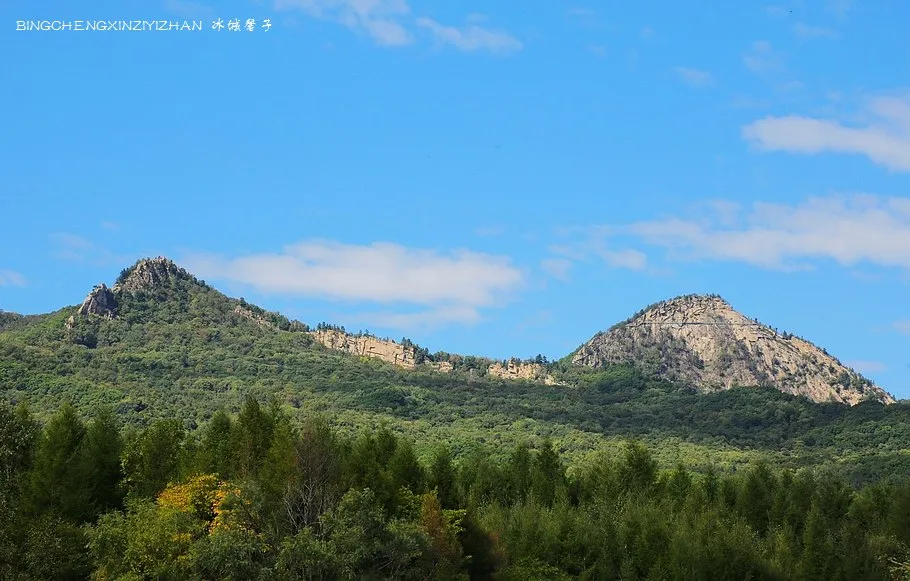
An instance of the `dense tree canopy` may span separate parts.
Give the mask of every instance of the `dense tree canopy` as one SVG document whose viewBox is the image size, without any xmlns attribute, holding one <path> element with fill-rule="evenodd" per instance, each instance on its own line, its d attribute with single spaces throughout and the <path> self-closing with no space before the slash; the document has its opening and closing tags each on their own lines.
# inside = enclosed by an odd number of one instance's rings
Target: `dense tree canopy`
<svg viewBox="0 0 910 581">
<path fill-rule="evenodd" d="M 654 379 L 642 367 L 618 366 L 593 371 L 536 357 L 561 386 L 486 377 L 485 359 L 430 352 L 403 338 L 421 362 L 413 371 L 315 346 L 306 326 L 222 295 L 194 278 L 178 276 L 157 287 L 118 295 L 116 317 L 74 317 L 72 308 L 39 317 L 0 313 L 0 579 L 713 579 L 910 579 L 910 406 L 817 404 L 769 389 L 746 388 L 705 395 Z M 452 373 L 434 372 L 427 361 L 452 361 Z"/>
<path fill-rule="evenodd" d="M 910 557 L 910 479 L 883 480 L 856 490 L 830 471 L 773 469 L 760 461 L 731 473 L 689 471 L 683 466 L 661 471 L 647 446 L 630 440 L 614 453 L 598 454 L 569 472 L 556 440 L 523 441 L 502 461 L 481 452 L 456 459 L 442 446 L 424 463 L 415 456 L 412 442 L 384 427 L 350 436 L 336 432 L 316 415 L 296 426 L 280 406 L 247 399 L 236 417 L 220 412 L 201 429 L 188 433 L 172 420 L 157 420 L 144 429 L 119 431 L 107 410 L 85 419 L 65 405 L 39 430 L 26 409 L 0 405 L 5 430 L 0 446 L 5 502 L 0 509 L 0 578 L 193 579 L 788 579 L 850 580 L 906 578 Z"/>
</svg>

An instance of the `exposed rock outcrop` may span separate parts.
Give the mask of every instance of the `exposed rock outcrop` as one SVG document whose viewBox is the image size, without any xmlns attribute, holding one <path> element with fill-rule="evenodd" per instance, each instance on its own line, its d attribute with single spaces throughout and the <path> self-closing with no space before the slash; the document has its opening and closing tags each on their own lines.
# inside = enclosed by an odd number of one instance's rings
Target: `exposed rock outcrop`
<svg viewBox="0 0 910 581">
<path fill-rule="evenodd" d="M 255 313 L 251 310 L 240 305 L 237 305 L 233 311 L 236 314 L 252 321 L 262 327 L 274 330 L 278 330 L 278 327 L 271 321 L 259 314 Z"/>
<path fill-rule="evenodd" d="M 805 396 L 817 402 L 834 401 L 853 405 L 869 397 L 889 404 L 895 401 L 892 396 L 808 341 L 788 334 L 781 334 L 738 313 L 724 300 L 716 296 L 690 295 L 659 303 L 641 312 L 631 319 L 592 339 L 573 354 L 573 364 L 598 367 L 611 363 L 634 363 L 657 376 L 709 391 L 741 386 L 769 385 L 787 393 Z"/>
<path fill-rule="evenodd" d="M 108 318 L 113 318 L 116 314 L 117 302 L 113 292 L 103 283 L 94 287 L 85 299 L 76 313 L 81 316 L 95 315 Z"/>
<path fill-rule="evenodd" d="M 414 349 L 406 347 L 393 341 L 388 341 L 369 336 L 356 336 L 347 334 L 342 331 L 331 329 L 310 331 L 310 335 L 318 342 L 330 348 L 361 356 L 374 357 L 384 361 L 408 368 L 416 368 Z"/>
<path fill-rule="evenodd" d="M 543 382 L 548 385 L 556 385 L 557 381 L 552 376 L 547 373 L 545 368 L 541 365 L 536 363 L 526 363 L 512 359 L 507 361 L 505 367 L 501 362 L 496 362 L 490 365 L 487 369 L 487 374 L 506 379 L 518 379 Z"/>
<path fill-rule="evenodd" d="M 436 371 L 443 373 L 450 373 L 454 370 L 454 366 L 451 362 L 447 361 L 429 362 L 430 367 Z"/>
<path fill-rule="evenodd" d="M 177 279 L 196 281 L 194 277 L 184 269 L 179 267 L 169 259 L 160 256 L 156 258 L 148 258 L 140 260 L 132 267 L 124 270 L 121 274 L 113 288 L 114 292 L 134 292 L 148 290 L 158 287 L 170 286 Z"/>
</svg>

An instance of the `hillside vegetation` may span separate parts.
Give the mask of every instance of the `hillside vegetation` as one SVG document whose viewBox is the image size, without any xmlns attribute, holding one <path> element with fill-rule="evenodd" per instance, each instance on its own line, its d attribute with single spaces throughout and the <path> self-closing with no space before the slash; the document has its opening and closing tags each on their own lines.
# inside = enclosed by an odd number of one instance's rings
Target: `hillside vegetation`
<svg viewBox="0 0 910 581">
<path fill-rule="evenodd" d="M 885 406 L 871 400 L 852 407 L 833 403 L 819 404 L 770 389 L 743 388 L 706 394 L 662 380 L 628 364 L 608 364 L 595 368 L 572 365 L 568 358 L 545 366 L 560 385 L 496 377 L 486 373 L 488 359 L 444 356 L 455 362 L 452 371 L 441 374 L 425 363 L 409 369 L 325 348 L 314 341 L 307 326 L 224 295 L 168 262 L 161 271 L 135 267 L 125 270 L 112 291 L 117 311 L 75 315 L 76 306 L 38 317 L 5 316 L 0 339 L 0 395 L 11 403 L 27 402 L 37 418 L 44 421 L 67 401 L 82 414 L 107 406 L 127 425 L 143 427 L 155 419 L 177 419 L 190 431 L 207 423 L 218 410 L 238 411 L 245 395 L 278 401 L 295 419 L 317 411 L 346 433 L 383 424 L 422 443 L 419 454 L 436 442 L 448 442 L 457 456 L 481 445 L 500 455 L 526 437 L 552 437 L 571 462 L 596 449 L 615 449 L 623 437 L 636 436 L 656 445 L 656 455 L 665 466 L 680 461 L 696 468 L 712 461 L 722 468 L 759 457 L 782 466 L 832 465 L 856 484 L 886 474 L 910 474 L 910 406 L 903 403 Z M 80 310 L 92 309 L 89 299 Z"/>
<path fill-rule="evenodd" d="M 114 286 L 96 286 L 82 304 L 37 317 L 0 313 L 0 579 L 694 579 L 910 579 L 910 405 L 866 399 L 854 405 L 816 402 L 769 387 L 739 387 L 706 393 L 689 382 L 673 383 L 636 360 L 574 365 L 571 357 L 552 363 L 539 356 L 523 365 L 429 351 L 405 338 L 389 351 L 401 365 L 355 354 L 367 341 L 350 341 L 342 350 L 326 348 L 317 337 L 353 336 L 331 325 L 308 326 L 224 295 L 164 259 L 154 259 L 125 270 Z"/>
<path fill-rule="evenodd" d="M 741 579 L 845 581 L 907 579 L 910 569 L 910 478 L 884 482 L 854 490 L 826 471 L 775 470 L 759 462 L 735 474 L 693 473 L 682 466 L 660 472 L 648 449 L 632 441 L 615 453 L 598 454 L 570 473 L 551 440 L 519 444 L 501 461 L 477 452 L 456 462 L 447 446 L 437 446 L 428 461 L 420 462 L 410 441 L 381 428 L 348 438 L 311 415 L 296 428 L 278 404 L 263 407 L 250 397 L 236 417 L 218 412 L 202 431 L 189 435 L 176 420 L 156 420 L 143 430 L 120 432 L 114 415 L 101 411 L 85 424 L 68 405 L 60 409 L 41 432 L 23 406 L 14 411 L 0 402 L 0 577 L 6 579 L 443 579 L 551 580 L 556 579 Z"/>
</svg>

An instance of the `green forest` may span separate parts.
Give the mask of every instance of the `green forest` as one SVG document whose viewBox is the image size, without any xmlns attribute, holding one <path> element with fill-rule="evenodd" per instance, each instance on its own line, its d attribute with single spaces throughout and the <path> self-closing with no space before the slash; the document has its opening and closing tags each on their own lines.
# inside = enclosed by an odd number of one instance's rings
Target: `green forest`
<svg viewBox="0 0 910 581">
<path fill-rule="evenodd" d="M 79 316 L 74 306 L 36 317 L 0 312 L 0 579 L 910 579 L 910 404 L 820 404 L 768 388 L 742 387 L 710 394 L 660 380 L 633 364 L 591 369 L 535 357 L 560 384 L 501 379 L 485 374 L 489 359 L 430 351 L 403 338 L 421 359 L 415 370 L 334 351 L 315 343 L 306 325 L 226 296 L 176 268 L 153 286 L 117 294 L 115 313 Z M 433 361 L 451 362 L 452 373 L 435 372 Z"/>
<path fill-rule="evenodd" d="M 121 429 L 114 413 L 102 409 L 86 421 L 66 404 L 41 429 L 25 406 L 0 405 L 0 524 L 0 574 L 6 579 L 786 579 L 821 580 L 910 579 L 910 479 L 888 479 L 856 489 L 827 471 L 774 469 L 760 461 L 732 474 L 709 469 L 698 474 L 682 466 L 662 471 L 646 446 L 630 440 L 615 454 L 603 453 L 570 472 L 552 440 L 521 442 L 501 461 L 479 452 L 455 461 L 451 449 L 439 445 L 425 463 L 418 458 L 412 442 L 382 427 L 348 438 L 314 415 L 296 426 L 276 401 L 264 405 L 249 397 L 237 416 L 218 411 L 208 424 L 190 433 L 176 420 L 157 419 L 144 429 Z"/>
</svg>

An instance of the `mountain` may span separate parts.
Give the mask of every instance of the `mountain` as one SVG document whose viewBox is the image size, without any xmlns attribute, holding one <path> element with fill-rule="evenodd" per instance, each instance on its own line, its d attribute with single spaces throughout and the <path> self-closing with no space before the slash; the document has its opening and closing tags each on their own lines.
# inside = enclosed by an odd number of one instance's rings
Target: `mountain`
<svg viewBox="0 0 910 581">
<path fill-rule="evenodd" d="M 789 333 L 781 333 L 734 310 L 728 302 L 716 295 L 687 295 L 652 305 L 606 332 L 597 335 L 571 355 L 572 364 L 597 368 L 605 365 L 635 361 L 647 372 L 668 381 L 692 386 L 702 391 L 726 390 L 736 386 L 768 386 L 790 394 L 804 396 L 816 402 L 836 402 L 854 405 L 868 398 L 889 404 L 895 401 L 892 396 L 812 343 Z"/>
<path fill-rule="evenodd" d="M 631 435 L 661 448 L 660 462 L 732 466 L 756 457 L 787 466 L 835 465 L 856 483 L 883 474 L 910 474 L 910 436 L 904 428 L 910 420 L 910 404 L 880 405 L 888 397 L 851 406 L 830 402 L 818 403 L 764 386 L 715 391 L 691 389 L 694 382 L 669 381 L 657 359 L 636 360 L 634 350 L 610 361 L 585 358 L 584 349 L 555 363 L 544 359 L 496 361 L 487 358 L 430 351 L 404 338 L 396 342 L 322 323 L 314 328 L 223 294 L 164 257 L 145 259 L 124 270 L 112 286 L 98 285 L 79 303 L 42 315 L 0 314 L 0 401 L 28 404 L 38 418 L 45 421 L 66 402 L 85 415 L 102 406 L 113 410 L 121 422 L 138 428 L 162 419 L 178 419 L 189 431 L 206 424 L 219 409 L 237 413 L 247 396 L 278 403 L 298 420 L 317 412 L 347 432 L 382 423 L 415 438 L 426 453 L 443 441 L 460 455 L 484 445 L 493 454 L 508 454 L 521 440 L 552 437 L 570 458 L 579 458 L 597 448 L 617 445 Z"/>
<path fill-rule="evenodd" d="M 707 392 L 743 387 L 764 386 L 819 402 L 833 402 L 854 405 L 867 399 L 892 404 L 895 398 L 814 344 L 789 333 L 781 333 L 739 313 L 717 295 L 686 295 L 652 305 L 590 340 L 565 359 L 573 366 L 597 369 L 615 365 L 633 365 L 648 376 Z M 304 345 L 318 344 L 335 351 L 376 359 L 407 369 L 442 373 L 465 372 L 472 376 L 538 382 L 548 385 L 568 385 L 540 356 L 535 360 L 510 359 L 505 361 L 430 351 L 405 338 L 400 341 L 347 331 L 342 327 L 321 323 L 314 328 L 220 293 L 165 257 L 143 259 L 123 270 L 112 288 L 99 283 L 64 322 L 66 340 L 91 348 L 122 338 L 132 324 L 170 324 L 189 321 L 198 327 L 227 324 L 240 329 L 252 327 L 260 331 L 297 333 Z M 3 312 L 0 327 L 22 328 L 26 318 Z"/>
<path fill-rule="evenodd" d="M 555 384 L 555 380 L 540 363 L 513 359 L 501 362 L 481 357 L 469 357 L 441 352 L 433 354 L 405 338 L 400 341 L 359 333 L 349 333 L 342 327 L 321 323 L 313 329 L 298 321 L 291 321 L 279 314 L 266 311 L 245 301 L 226 297 L 165 257 L 141 259 L 130 268 L 124 269 L 113 287 L 109 288 L 104 283 L 96 285 L 66 322 L 67 335 L 73 342 L 91 347 L 97 346 L 99 323 L 104 320 L 123 319 L 128 322 L 162 321 L 160 315 L 162 311 L 170 313 L 169 322 L 184 316 L 194 317 L 200 304 L 206 305 L 207 318 L 197 323 L 251 322 L 259 327 L 274 331 L 297 331 L 305 333 L 315 342 L 331 349 L 362 357 L 374 358 L 408 369 L 422 368 L 444 373 L 467 367 L 477 373 L 508 379 L 520 379 Z"/>
</svg>

